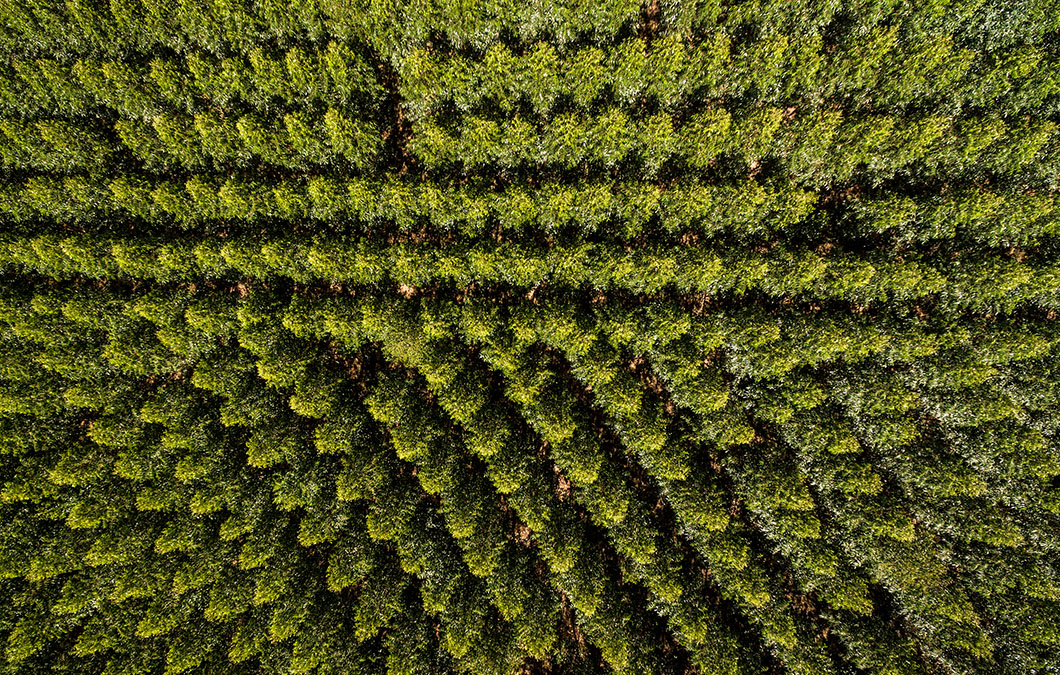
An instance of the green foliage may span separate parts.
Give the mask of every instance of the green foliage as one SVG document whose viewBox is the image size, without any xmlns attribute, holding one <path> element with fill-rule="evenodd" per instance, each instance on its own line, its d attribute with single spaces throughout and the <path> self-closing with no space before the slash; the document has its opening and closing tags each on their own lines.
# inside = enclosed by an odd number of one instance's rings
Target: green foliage
<svg viewBox="0 0 1060 675">
<path fill-rule="evenodd" d="M 719 673 L 1042 674 L 1060 669 L 1059 458 L 1060 79 L 1054 44 L 1060 21 L 1047 1 L 840 5 L 785 1 L 563 2 L 236 0 L 34 0 L 0 6 L 0 409 L 0 667 L 6 673 Z"/>
</svg>

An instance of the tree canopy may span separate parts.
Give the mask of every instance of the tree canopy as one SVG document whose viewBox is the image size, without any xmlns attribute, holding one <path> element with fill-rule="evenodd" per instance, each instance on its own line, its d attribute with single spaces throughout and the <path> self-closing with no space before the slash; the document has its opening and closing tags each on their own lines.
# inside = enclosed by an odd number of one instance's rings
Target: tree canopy
<svg viewBox="0 0 1060 675">
<path fill-rule="evenodd" d="M 354 674 L 1043 675 L 1060 672 L 1060 13 L 1056 0 L 526 0 L 11 0 L 0 5 L 0 674 Z"/>
</svg>

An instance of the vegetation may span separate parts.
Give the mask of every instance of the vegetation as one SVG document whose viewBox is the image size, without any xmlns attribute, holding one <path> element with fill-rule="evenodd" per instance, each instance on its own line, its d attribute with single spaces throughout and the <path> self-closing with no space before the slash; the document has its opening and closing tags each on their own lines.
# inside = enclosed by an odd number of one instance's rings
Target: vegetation
<svg viewBox="0 0 1060 675">
<path fill-rule="evenodd" d="M 184 673 L 696 673 L 704 675 L 1044 675 L 1060 669 L 1060 14 L 1054 0 L 858 0 L 473 1 L 436 0 L 23 0 L 0 3 L 0 673 Z"/>
</svg>

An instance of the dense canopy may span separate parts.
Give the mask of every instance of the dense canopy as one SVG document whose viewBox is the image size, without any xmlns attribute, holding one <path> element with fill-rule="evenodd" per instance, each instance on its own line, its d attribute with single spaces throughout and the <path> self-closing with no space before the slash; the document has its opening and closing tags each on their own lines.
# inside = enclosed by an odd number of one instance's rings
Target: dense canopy
<svg viewBox="0 0 1060 675">
<path fill-rule="evenodd" d="M 723 675 L 1046 675 L 1060 670 L 1060 6 L 1053 0 L 106 0 L 4 0 L 0 15 L 0 674 L 242 674 L 641 673 Z"/>
</svg>

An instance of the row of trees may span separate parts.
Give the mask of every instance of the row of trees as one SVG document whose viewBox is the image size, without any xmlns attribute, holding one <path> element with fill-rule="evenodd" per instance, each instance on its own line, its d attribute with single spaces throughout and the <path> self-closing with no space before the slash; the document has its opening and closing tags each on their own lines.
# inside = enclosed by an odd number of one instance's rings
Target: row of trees
<svg viewBox="0 0 1060 675">
<path fill-rule="evenodd" d="M 84 3 L 57 5 L 39 1 L 5 9 L 5 31 L 0 46 L 6 49 L 122 55 L 130 51 L 205 50 L 220 56 L 248 52 L 264 43 L 321 43 L 329 39 L 362 40 L 396 63 L 412 58 L 432 40 L 432 30 L 457 48 L 487 51 L 505 35 L 523 43 L 545 40 L 562 49 L 577 48 L 580 40 L 608 43 L 641 26 L 641 5 L 632 1 L 601 7 L 577 0 L 543 6 L 510 4 L 478 7 L 473 12 L 451 0 L 424 0 L 397 8 L 381 0 L 338 3 L 331 0 L 299 0 L 293 6 L 269 0 L 251 5 L 215 2 L 180 5 L 166 12 L 153 0 L 125 0 L 100 6 Z M 721 31 L 741 36 L 740 42 L 773 42 L 764 52 L 796 51 L 826 35 L 846 48 L 829 61 L 841 65 L 829 78 L 830 83 L 849 86 L 842 76 L 845 72 L 884 88 L 902 77 L 877 78 L 868 72 L 908 74 L 923 85 L 939 74 L 931 69 L 964 71 L 969 48 L 1003 63 L 1006 50 L 1034 44 L 1058 26 L 1047 1 L 1042 0 L 1022 6 L 1020 18 L 1005 12 L 1001 2 L 984 7 L 963 2 L 944 15 L 927 6 L 874 6 L 860 10 L 856 27 L 837 22 L 837 7 L 815 0 L 792 6 L 778 0 L 756 3 L 751 7 L 695 0 L 661 4 L 653 21 L 663 43 L 668 35 L 701 37 Z M 978 20 L 999 24 L 986 41 Z M 813 73 L 813 62 L 799 62 L 798 70 Z"/>
<path fill-rule="evenodd" d="M 916 162 L 924 165 L 921 175 L 955 177 L 986 172 L 999 176 L 1040 172 L 1048 185 L 1056 181 L 1059 146 L 1056 123 L 1044 120 L 1025 122 L 1010 129 L 998 119 L 957 120 L 944 117 L 874 116 L 845 119 L 840 112 L 815 113 L 783 122 L 784 110 L 766 107 L 731 111 L 718 108 L 694 115 L 678 127 L 665 112 L 633 119 L 620 109 L 611 109 L 592 116 L 560 113 L 539 127 L 520 117 L 499 119 L 467 115 L 449 127 L 427 121 L 414 125 L 409 147 L 431 171 L 455 165 L 469 170 L 491 165 L 502 170 L 528 165 L 552 165 L 569 169 L 588 164 L 610 168 L 624 161 L 641 163 L 645 176 L 653 177 L 666 162 L 678 162 L 694 169 L 707 168 L 724 156 L 734 156 L 744 163 L 775 162 L 772 175 L 782 174 L 807 187 L 824 188 L 845 184 L 857 173 L 862 180 L 879 184 Z"/>
<path fill-rule="evenodd" d="M 381 225 L 393 223 L 405 231 L 419 231 L 425 225 L 475 236 L 499 225 L 504 230 L 534 227 L 550 232 L 565 230 L 609 233 L 611 223 L 619 224 L 621 236 L 633 237 L 655 218 L 670 232 L 696 231 L 706 234 L 729 230 L 746 237 L 793 225 L 812 212 L 817 196 L 794 186 L 775 191 L 750 182 L 735 186 L 690 182 L 667 189 L 633 182 L 586 182 L 580 185 L 557 182 L 538 187 L 516 186 L 496 191 L 480 185 L 446 186 L 431 182 L 417 183 L 380 175 L 362 178 L 318 176 L 269 181 L 237 176 L 226 178 L 197 175 L 185 181 L 156 179 L 127 175 L 114 178 L 79 176 L 59 177 L 41 176 L 6 185 L 0 195 L 0 211 L 12 220 L 59 219 L 86 227 L 102 216 L 130 216 L 158 224 L 177 223 L 191 230 L 210 220 L 308 219 Z M 1038 201 L 1053 204 L 1051 195 Z"/>
<path fill-rule="evenodd" d="M 292 113 L 269 119 L 254 115 L 238 117 L 201 114 L 190 117 L 160 115 L 145 123 L 119 121 L 116 126 L 123 145 L 130 150 L 148 170 L 161 171 L 177 167 L 187 170 L 221 170 L 262 162 L 289 169 L 311 166 L 323 166 L 351 172 L 368 169 L 375 163 L 381 144 L 378 128 L 373 123 L 350 119 L 332 107 L 320 116 Z"/>
<path fill-rule="evenodd" d="M 481 286 L 487 296 L 493 289 L 580 288 L 640 294 L 672 294 L 694 305 L 709 296 L 718 300 L 750 296 L 809 302 L 827 300 L 847 302 L 864 309 L 890 302 L 931 303 L 936 311 L 953 314 L 968 310 L 1010 313 L 1027 304 L 1049 310 L 1057 308 L 1060 280 L 1053 265 L 1043 259 L 1033 264 L 983 255 L 958 257 L 948 262 L 919 257 L 899 261 L 883 255 L 870 257 L 834 250 L 824 254 L 778 246 L 766 253 L 733 253 L 724 246 L 661 249 L 657 246 L 630 248 L 601 244 L 544 247 L 510 242 L 448 245 L 448 251 L 439 251 L 435 242 L 384 244 L 333 237 L 300 238 L 247 236 L 203 241 L 195 237 L 120 238 L 103 235 L 7 237 L 0 244 L 0 261 L 59 279 L 79 277 L 110 278 L 126 277 L 167 282 L 246 277 L 267 280 L 279 277 L 303 283 L 322 281 L 360 286 L 423 288 Z"/>
<path fill-rule="evenodd" d="M 124 0 L 98 5 L 87 3 L 58 4 L 37 0 L 4 9 L 4 28 L 0 48 L 32 52 L 121 55 L 133 51 L 208 51 L 223 57 L 235 52 L 245 53 L 263 44 L 322 43 L 329 39 L 364 41 L 394 60 L 410 49 L 427 43 L 437 26 L 455 43 L 487 46 L 502 35 L 512 35 L 521 41 L 547 37 L 565 44 L 589 35 L 604 41 L 639 21 L 641 4 L 628 0 L 603 7 L 584 0 L 574 0 L 541 6 L 514 3 L 476 6 L 474 10 L 451 0 L 423 0 L 398 6 L 385 0 L 358 0 L 350 3 L 333 0 L 297 0 L 293 3 L 271 0 L 255 3 L 234 3 L 215 0 L 203 3 L 182 2 L 171 8 L 155 0 Z"/>
<path fill-rule="evenodd" d="M 1006 110 L 1028 110 L 1054 99 L 1060 86 L 1053 54 L 1035 45 L 1018 45 L 999 56 L 960 46 L 951 36 L 925 35 L 903 41 L 899 24 L 882 24 L 867 31 L 868 35 L 848 34 L 832 49 L 826 49 L 821 33 L 793 35 L 764 32 L 759 40 L 736 43 L 724 29 L 695 40 L 671 31 L 650 43 L 633 37 L 614 44 L 590 45 L 567 51 L 540 41 L 517 53 L 503 43 L 494 43 L 480 55 L 440 54 L 430 48 L 414 50 L 400 60 L 401 92 L 410 115 L 415 121 L 440 113 L 450 104 L 462 112 L 474 112 L 492 104 L 509 113 L 525 101 L 537 115 L 548 115 L 560 104 L 587 110 L 604 100 L 628 106 L 650 99 L 666 110 L 685 107 L 697 100 L 753 98 L 764 105 L 805 107 L 831 100 L 853 109 L 901 110 L 931 102 L 950 112 L 985 109 L 1002 102 Z M 1015 88 L 1008 83 L 1014 75 L 1022 81 Z"/>
<path fill-rule="evenodd" d="M 283 51 L 271 51 L 256 47 L 245 54 L 221 59 L 208 53 L 192 52 L 182 57 L 154 58 L 144 64 L 87 57 L 69 61 L 55 58 L 40 58 L 14 61 L 0 69 L 0 103 L 8 112 L 23 115 L 74 117 L 91 115 L 104 108 L 123 118 L 146 120 L 158 115 L 178 113 L 193 114 L 212 108 L 266 111 L 279 108 L 308 109 L 332 106 L 369 112 L 377 110 L 383 91 L 372 68 L 349 44 L 332 41 L 315 49 L 293 47 Z"/>
<path fill-rule="evenodd" d="M 174 222 L 191 231 L 214 219 L 245 222 L 282 218 L 328 221 L 335 229 L 392 224 L 407 232 L 419 232 L 424 227 L 476 237 L 497 227 L 503 232 L 543 230 L 547 234 L 573 232 L 625 239 L 658 229 L 670 235 L 695 234 L 710 237 L 732 236 L 754 240 L 790 231 L 793 236 L 806 224 L 824 228 L 832 223 L 814 212 L 820 197 L 795 185 L 768 189 L 750 181 L 732 186 L 686 181 L 666 188 L 627 181 L 546 184 L 536 188 L 514 185 L 500 191 L 477 185 L 447 186 L 434 183 L 417 184 L 384 177 L 346 178 L 317 177 L 265 182 L 246 177 L 215 178 L 196 176 L 186 181 L 153 180 L 128 175 L 112 179 L 72 176 L 64 178 L 38 177 L 5 185 L 0 192 L 0 213 L 17 222 L 52 218 L 89 228 L 96 217 L 134 217 L 159 225 Z M 1060 211 L 1055 193 L 968 190 L 931 199 L 892 195 L 840 202 L 834 222 L 836 240 L 888 235 L 885 245 L 943 241 L 954 238 L 985 246 L 1012 245 L 1031 247 L 1050 241 L 1057 231 Z M 63 155 L 55 151 L 47 156 L 57 163 Z"/>
<path fill-rule="evenodd" d="M 115 126 L 120 142 L 111 141 L 109 130 L 99 128 L 98 124 L 82 125 L 54 119 L 32 123 L 7 120 L 0 129 L 0 162 L 12 168 L 67 173 L 86 171 L 97 174 L 119 165 L 128 150 L 148 171 L 199 170 L 211 171 L 263 162 L 289 169 L 312 165 L 341 169 L 365 170 L 374 164 L 381 144 L 377 127 L 373 123 L 352 120 L 332 108 L 319 117 L 293 112 L 271 120 L 252 115 L 240 117 L 199 114 L 193 117 L 160 115 L 152 118 L 149 123 L 121 120 Z"/>
</svg>

